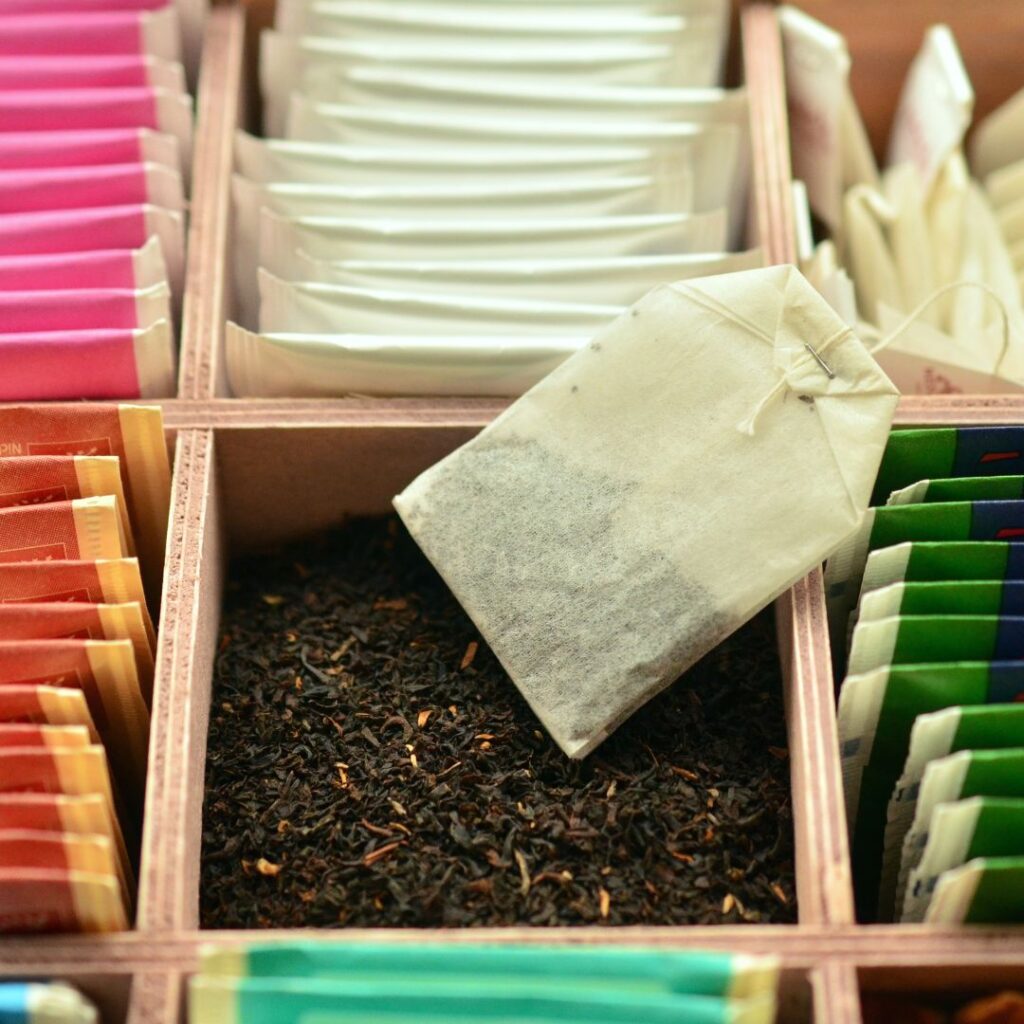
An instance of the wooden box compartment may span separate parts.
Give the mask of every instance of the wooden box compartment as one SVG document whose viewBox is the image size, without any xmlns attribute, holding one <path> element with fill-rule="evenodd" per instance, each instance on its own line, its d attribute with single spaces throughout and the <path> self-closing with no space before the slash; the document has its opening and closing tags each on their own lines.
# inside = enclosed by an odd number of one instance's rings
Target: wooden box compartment
<svg viewBox="0 0 1024 1024">
<path fill-rule="evenodd" d="M 167 564 L 161 613 L 137 922 L 130 933 L 106 937 L 0 938 L 0 977 L 64 977 L 82 984 L 116 1024 L 182 1024 L 182 988 L 204 942 L 234 943 L 309 932 L 201 932 L 198 927 L 199 847 L 206 731 L 225 560 L 231 552 L 325 528 L 347 513 L 382 511 L 400 485 L 490 421 L 505 405 L 497 400 L 227 400 L 219 355 L 230 299 L 228 269 L 232 132 L 247 116 L 252 68 L 246 66 L 246 34 L 268 10 L 264 0 L 221 5 L 211 10 L 198 95 L 199 113 L 178 399 L 162 403 L 175 457 Z M 799 919 L 796 925 L 762 926 L 315 932 L 322 941 L 431 939 L 455 945 L 463 941 L 601 942 L 718 949 L 779 956 L 784 966 L 785 1021 L 861 1024 L 859 991 L 894 988 L 907 992 L 979 990 L 1023 981 L 1024 930 L 866 926 L 855 924 L 835 728 L 834 696 L 820 572 L 816 571 L 777 601 L 775 612 L 787 697 Z M 979 10 L 997 10 L 1007 33 L 981 29 L 964 49 L 984 110 L 1014 91 L 1021 22 L 1015 0 L 987 0 L 969 9 L 950 0 L 917 0 L 894 7 L 811 0 L 801 6 L 851 35 L 857 82 L 888 74 L 898 88 L 897 58 L 909 61 L 926 20 L 972 21 Z M 773 9 L 755 4 L 742 10 L 743 76 L 751 91 L 754 164 L 751 231 L 773 262 L 792 262 L 795 251 L 781 53 Z M 897 420 L 902 426 L 1024 422 L 1024 401 L 1010 397 L 930 396 L 902 400 Z M 874 137 L 887 131 L 886 114 L 867 107 Z"/>
</svg>

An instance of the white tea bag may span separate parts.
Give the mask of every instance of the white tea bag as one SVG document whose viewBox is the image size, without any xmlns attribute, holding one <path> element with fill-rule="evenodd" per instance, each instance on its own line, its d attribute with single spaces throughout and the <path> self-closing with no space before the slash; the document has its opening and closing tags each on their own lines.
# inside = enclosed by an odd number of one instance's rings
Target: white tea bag
<svg viewBox="0 0 1024 1024">
<path fill-rule="evenodd" d="M 917 170 L 925 188 L 929 187 L 945 161 L 952 152 L 960 148 L 973 115 L 974 94 L 953 35 L 948 26 L 939 24 L 929 28 L 905 81 L 890 138 L 888 164 L 893 165 L 910 162 Z"/>
<path fill-rule="evenodd" d="M 562 40 L 538 40 L 525 47 L 518 41 L 499 38 L 443 40 L 392 38 L 369 41 L 357 39 L 284 35 L 266 30 L 261 36 L 260 80 L 264 103 L 264 129 L 269 134 L 282 134 L 291 92 L 299 92 L 316 99 L 340 102 L 346 70 L 355 65 L 410 69 L 457 71 L 475 76 L 508 81 L 557 78 L 562 84 L 561 92 L 583 83 L 659 87 L 708 87 L 717 83 L 717 57 L 699 39 L 650 42 L 626 39 L 578 40 L 568 47 Z"/>
<path fill-rule="evenodd" d="M 302 333 L 462 335 L 496 334 L 517 335 L 589 335 L 621 313 L 623 307 L 521 299 L 364 289 L 316 283 L 283 281 L 262 270 L 259 275 L 260 301 L 259 323 L 261 332 L 295 332 Z"/>
<path fill-rule="evenodd" d="M 613 120 L 581 120 L 570 116 L 558 117 L 476 115 L 459 111 L 375 108 L 315 102 L 293 94 L 286 131 L 289 139 L 355 144 L 444 146 L 457 159 L 458 145 L 524 145 L 597 146 L 624 143 L 679 153 L 693 173 L 693 206 L 700 211 L 728 207 L 733 238 L 737 241 L 747 205 L 750 168 L 749 133 L 734 124 L 696 124 L 685 122 L 651 122 L 623 117 Z"/>
<path fill-rule="evenodd" d="M 283 218 L 265 209 L 260 220 L 259 265 L 286 280 L 298 280 L 302 274 L 296 265 L 298 252 L 320 260 L 397 258 L 428 259 L 446 256 L 463 259 L 512 257 L 530 253 L 539 258 L 638 255 L 723 251 L 726 240 L 726 211 L 695 215 L 675 214 L 579 218 L 550 217 L 505 219 L 405 221 L 364 218 Z M 236 252 L 236 294 L 248 324 L 253 323 L 258 303 L 255 278 L 245 273 L 246 260 Z"/>
<path fill-rule="evenodd" d="M 397 510 L 556 741 L 572 757 L 584 757 L 647 700 L 819 562 L 856 527 L 867 505 L 898 395 L 855 336 L 795 268 L 780 266 L 660 286 L 620 317 L 471 441 L 419 477 L 394 501 Z"/>
<path fill-rule="evenodd" d="M 548 337 L 538 336 L 458 336 L 315 334 L 278 333 L 254 334 L 229 322 L 226 333 L 226 366 L 232 393 L 237 397 L 339 397 L 350 394 L 394 396 L 485 396 L 518 397 L 590 340 L 588 335 Z"/>
<path fill-rule="evenodd" d="M 562 39 L 569 46 L 586 39 L 601 40 L 673 41 L 692 35 L 715 53 L 721 46 L 722 27 L 720 18 L 656 13 L 613 7 L 598 9 L 535 4 L 503 9 L 500 5 L 472 6 L 439 3 L 426 5 L 398 0 L 324 0 L 307 5 L 285 4 L 278 11 L 274 27 L 284 35 L 334 36 L 338 38 L 371 40 L 402 38 L 435 40 L 512 38 L 527 47 L 535 40 Z"/>
<path fill-rule="evenodd" d="M 513 184 L 527 176 L 570 183 L 579 178 L 650 176 L 692 182 L 693 174 L 686 161 L 686 151 L 615 143 L 603 146 L 539 146 L 531 144 L 492 146 L 427 147 L 412 145 L 353 145 L 258 138 L 239 130 L 235 138 L 235 170 L 254 183 L 311 182 L 329 185 L 348 185 L 474 181 Z M 692 194 L 692 184 L 684 185 Z"/>
<path fill-rule="evenodd" d="M 878 186 L 878 172 L 859 113 L 849 88 L 850 57 L 844 39 L 840 35 L 798 9 L 785 5 L 778 10 L 784 48 L 787 100 L 789 112 L 794 173 L 806 183 L 811 207 L 836 235 L 842 230 L 842 198 L 847 189 L 858 184 Z"/>
<path fill-rule="evenodd" d="M 970 150 L 972 167 L 979 177 L 985 177 L 1024 159 L 1024 90 L 1021 90 L 981 121 L 973 135 Z"/>
<path fill-rule="evenodd" d="M 764 265 L 761 250 L 755 249 L 740 253 L 720 253 L 555 259 L 341 260 L 335 262 L 314 260 L 299 252 L 296 259 L 297 279 L 365 288 L 407 289 L 422 292 L 452 292 L 629 306 L 655 285 L 715 274 L 756 268 Z"/>
<path fill-rule="evenodd" d="M 354 65 L 336 78 L 331 89 L 305 90 L 307 96 L 334 103 L 435 110 L 456 109 L 468 113 L 504 116 L 510 109 L 532 116 L 565 116 L 593 119 L 635 118 L 646 121 L 677 121 L 698 124 L 724 123 L 746 127 L 748 111 L 745 89 L 655 87 L 605 84 L 582 81 L 568 84 L 556 77 L 514 78 L 491 74 L 487 76 L 450 70 L 425 70 L 385 65 Z"/>
</svg>

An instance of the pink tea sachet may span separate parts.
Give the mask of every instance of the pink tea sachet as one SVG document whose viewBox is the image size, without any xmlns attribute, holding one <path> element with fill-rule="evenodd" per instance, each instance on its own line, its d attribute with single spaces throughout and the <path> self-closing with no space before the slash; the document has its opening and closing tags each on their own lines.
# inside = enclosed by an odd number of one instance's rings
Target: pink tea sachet
<svg viewBox="0 0 1024 1024">
<path fill-rule="evenodd" d="M 170 397 L 175 393 L 177 350 L 173 330 L 183 302 L 186 199 L 193 139 L 193 102 L 187 90 L 195 60 L 208 0 L 0 0 L 0 401 L 20 401 Z"/>
</svg>

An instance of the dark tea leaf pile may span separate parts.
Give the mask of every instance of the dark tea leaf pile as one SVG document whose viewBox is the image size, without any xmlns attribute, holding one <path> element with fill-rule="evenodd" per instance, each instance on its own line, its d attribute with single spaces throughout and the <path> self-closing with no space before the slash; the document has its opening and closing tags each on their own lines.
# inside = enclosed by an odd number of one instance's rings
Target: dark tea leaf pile
<svg viewBox="0 0 1024 1024">
<path fill-rule="evenodd" d="M 214 680 L 204 814 L 201 915 L 204 927 L 585 925 L 786 922 L 795 920 L 792 835 L 781 689 L 770 611 L 757 618 L 636 715 L 583 763 L 568 761 L 546 734 L 452 595 L 395 519 L 357 520 L 326 536 L 232 565 Z"/>
</svg>

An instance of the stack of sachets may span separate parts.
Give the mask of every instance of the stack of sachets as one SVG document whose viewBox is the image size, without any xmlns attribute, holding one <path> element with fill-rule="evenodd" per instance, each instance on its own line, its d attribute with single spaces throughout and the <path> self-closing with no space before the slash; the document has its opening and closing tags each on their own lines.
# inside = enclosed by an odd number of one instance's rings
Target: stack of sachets
<svg viewBox="0 0 1024 1024">
<path fill-rule="evenodd" d="M 899 430 L 892 434 L 881 466 L 874 501 L 861 527 L 827 563 L 825 582 L 835 660 L 847 668 L 839 696 L 839 730 L 858 904 L 862 917 L 943 923 L 1024 921 L 1024 625 L 1024 449 L 1024 427 Z"/>
<path fill-rule="evenodd" d="M 536 2 L 341 0 L 281 0 L 275 29 L 261 38 L 261 80 L 267 132 L 285 139 L 237 138 L 234 190 L 237 318 L 227 333 L 227 366 L 233 392 L 240 396 L 375 394 L 521 394 L 653 285 L 758 266 L 760 253 L 727 251 L 743 236 L 750 154 L 746 94 L 719 88 L 730 11 L 726 0 L 571 0 L 554 7 Z"/>
<path fill-rule="evenodd" d="M 949 27 L 931 26 L 908 73 L 892 128 L 885 168 L 879 172 L 849 86 L 850 56 L 842 37 L 793 7 L 783 7 L 780 14 L 784 40 L 794 171 L 807 185 L 808 205 L 828 234 L 803 264 L 806 275 L 871 345 L 885 371 L 904 394 L 1020 392 L 1024 386 L 1024 314 L 1017 268 L 1006 241 L 1017 238 L 1005 217 L 997 215 L 984 186 L 974 178 L 992 169 L 988 160 L 967 162 L 963 144 L 973 116 L 974 92 Z"/>
<path fill-rule="evenodd" d="M 599 948 L 496 945 L 379 945 L 300 942 L 208 950 L 190 991 L 190 1024 L 299 1024 L 360 1024 L 368 1020 L 390 1024 L 492 1020 L 542 1024 L 584 1020 L 591 1024 L 679 1024 L 772 1024 L 776 1014 L 778 965 L 772 960 L 722 954 Z"/>
<path fill-rule="evenodd" d="M 129 851 L 137 842 L 145 783 L 155 636 L 145 590 L 154 606 L 159 593 L 169 500 L 169 468 L 160 409 L 126 406 L 0 408 L 0 931 L 80 930 L 107 931 L 127 928 L 135 887 Z"/>
<path fill-rule="evenodd" d="M 99 1017 L 95 1005 L 75 988 L 61 982 L 0 982 L 0 1024 L 97 1024 Z"/>
<path fill-rule="evenodd" d="M 205 0 L 0 0 L 0 400 L 162 397 L 174 394 L 176 354 L 173 324 L 182 299 L 185 239 L 185 181 L 191 161 L 192 107 L 182 61 L 186 56 L 194 68 Z"/>
</svg>

